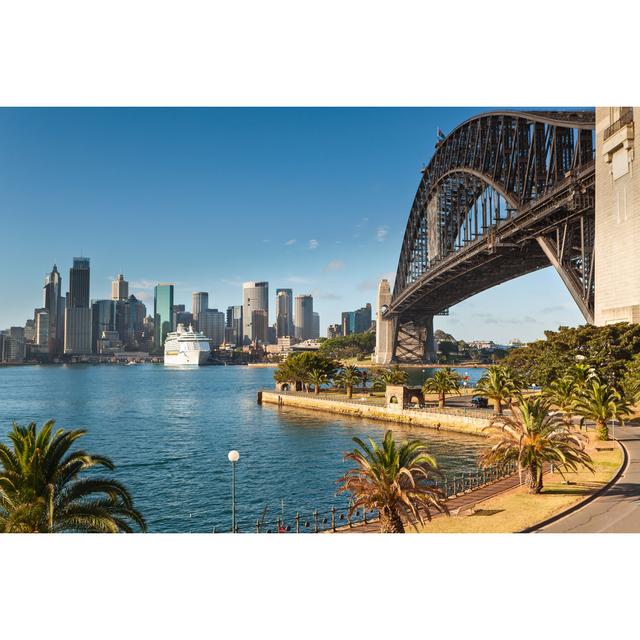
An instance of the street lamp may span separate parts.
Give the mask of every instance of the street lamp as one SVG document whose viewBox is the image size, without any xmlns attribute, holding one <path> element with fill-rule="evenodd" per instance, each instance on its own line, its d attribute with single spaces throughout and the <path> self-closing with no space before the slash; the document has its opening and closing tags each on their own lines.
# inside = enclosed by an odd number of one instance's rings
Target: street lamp
<svg viewBox="0 0 640 640">
<path fill-rule="evenodd" d="M 240 456 L 239 452 L 235 450 L 231 450 L 228 454 L 228 458 L 232 465 L 232 533 L 237 533 L 236 514 L 236 502 L 235 489 L 236 485 L 235 476 L 235 466 Z"/>
</svg>

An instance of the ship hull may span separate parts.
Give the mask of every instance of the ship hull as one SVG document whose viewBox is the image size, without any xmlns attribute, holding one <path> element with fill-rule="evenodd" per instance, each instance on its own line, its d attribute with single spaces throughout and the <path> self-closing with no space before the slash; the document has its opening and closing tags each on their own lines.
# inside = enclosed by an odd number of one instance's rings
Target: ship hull
<svg viewBox="0 0 640 640">
<path fill-rule="evenodd" d="M 207 362 L 210 352 L 208 351 L 192 349 L 194 350 L 183 351 L 176 354 L 165 354 L 164 363 L 167 366 L 199 366 Z"/>
</svg>

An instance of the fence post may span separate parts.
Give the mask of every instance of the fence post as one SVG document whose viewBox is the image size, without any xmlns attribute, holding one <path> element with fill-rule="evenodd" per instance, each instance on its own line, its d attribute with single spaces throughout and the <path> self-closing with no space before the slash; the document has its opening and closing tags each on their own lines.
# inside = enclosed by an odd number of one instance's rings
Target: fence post
<svg viewBox="0 0 640 640">
<path fill-rule="evenodd" d="M 295 517 L 296 523 L 296 533 L 300 533 L 300 516 L 298 512 L 297 512 Z"/>
<path fill-rule="evenodd" d="M 318 514 L 317 510 L 313 512 L 314 522 L 315 533 L 318 533 L 319 529 L 318 524 Z"/>
<path fill-rule="evenodd" d="M 256 520 L 256 533 L 260 533 L 260 519 Z"/>
<path fill-rule="evenodd" d="M 363 521 L 365 525 L 367 524 L 366 509 L 366 507 L 363 507 Z"/>
<path fill-rule="evenodd" d="M 332 506 L 331 515 L 331 523 L 332 531 L 334 532 L 336 531 L 335 522 L 335 506 Z"/>
</svg>

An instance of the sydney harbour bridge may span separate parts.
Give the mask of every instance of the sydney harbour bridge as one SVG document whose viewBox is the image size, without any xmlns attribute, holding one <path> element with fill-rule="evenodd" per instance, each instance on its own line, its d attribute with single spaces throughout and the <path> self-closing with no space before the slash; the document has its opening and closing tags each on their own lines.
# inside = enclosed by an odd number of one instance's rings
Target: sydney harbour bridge
<svg viewBox="0 0 640 640">
<path fill-rule="evenodd" d="M 446 314 L 450 307 L 482 291 L 512 279 L 551 265 L 555 268 L 587 321 L 593 323 L 594 305 L 595 164 L 595 114 L 593 110 L 578 111 L 498 111 L 481 114 L 462 123 L 440 142 L 423 174 L 409 215 L 397 269 L 394 289 L 389 302 L 381 305 L 379 331 L 387 331 L 386 355 L 378 353 L 379 361 L 422 362 L 433 360 L 433 316 Z"/>
</svg>

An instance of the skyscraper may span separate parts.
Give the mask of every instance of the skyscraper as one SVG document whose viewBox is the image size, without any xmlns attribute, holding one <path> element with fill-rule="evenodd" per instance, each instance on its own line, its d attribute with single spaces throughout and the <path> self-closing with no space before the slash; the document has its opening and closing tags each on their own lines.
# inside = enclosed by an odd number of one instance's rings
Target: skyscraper
<svg viewBox="0 0 640 640">
<path fill-rule="evenodd" d="M 303 340 L 311 339 L 313 332 L 313 299 L 311 295 L 299 295 L 295 297 L 295 310 L 294 323 L 295 327 L 294 331 L 296 339 Z"/>
<path fill-rule="evenodd" d="M 370 303 L 367 303 L 365 306 L 355 311 L 355 333 L 362 333 L 367 331 L 371 328 L 372 318 L 372 308 Z"/>
<path fill-rule="evenodd" d="M 171 283 L 157 284 L 154 289 L 154 345 L 156 352 L 162 352 L 165 339 L 167 334 L 175 329 L 173 325 L 174 284 Z"/>
<path fill-rule="evenodd" d="M 64 304 L 65 300 L 62 294 L 62 279 L 54 263 L 52 271 L 45 278 L 45 283 L 43 289 L 43 307 L 47 310 L 49 326 L 47 331 L 48 349 L 49 356 L 55 356 L 62 353 L 64 346 Z M 43 330 L 41 335 L 45 335 Z"/>
<path fill-rule="evenodd" d="M 312 316 L 313 316 L 312 338 L 317 340 L 320 336 L 320 317 L 317 312 L 313 312 Z"/>
<path fill-rule="evenodd" d="M 35 336 L 35 344 L 37 345 L 39 353 L 48 353 L 49 341 L 49 332 L 50 328 L 49 313 L 46 308 L 41 308 L 39 309 L 35 309 L 35 325 L 36 329 Z"/>
<path fill-rule="evenodd" d="M 278 338 L 293 335 L 293 296 L 292 289 L 277 288 L 276 291 L 276 333 Z"/>
<path fill-rule="evenodd" d="M 252 327 L 253 315 L 253 311 L 260 310 L 266 312 L 268 326 L 268 282 L 245 282 L 243 285 L 243 343 L 248 343 L 257 339 Z"/>
<path fill-rule="evenodd" d="M 98 353 L 98 341 L 102 336 L 102 332 L 111 332 L 116 331 L 116 300 L 97 300 L 92 303 L 92 341 L 91 348 L 94 353 Z"/>
<path fill-rule="evenodd" d="M 72 355 L 86 355 L 92 353 L 92 317 L 90 305 L 90 262 L 88 257 L 75 257 L 70 271 L 69 282 L 69 290 L 66 302 L 65 314 L 64 353 Z"/>
<path fill-rule="evenodd" d="M 252 311 L 252 325 L 253 341 L 265 344 L 269 341 L 267 339 L 268 327 L 268 317 L 267 310 L 257 309 Z"/>
<path fill-rule="evenodd" d="M 208 309 L 200 311 L 198 315 L 198 330 L 204 333 L 209 339 L 211 347 L 217 347 L 224 342 L 225 314 L 215 309 Z"/>
<path fill-rule="evenodd" d="M 242 346 L 243 330 L 243 308 L 240 304 L 236 306 L 231 306 L 227 308 L 226 317 L 226 326 L 231 330 L 229 336 L 229 341 L 236 346 Z"/>
<path fill-rule="evenodd" d="M 197 315 L 202 311 L 206 311 L 209 307 L 209 296 L 208 292 L 204 292 L 192 292 L 192 311 L 193 317 L 197 319 Z"/>
<path fill-rule="evenodd" d="M 112 281 L 112 300 L 118 301 L 121 300 L 127 300 L 129 296 L 129 284 L 124 278 L 123 274 L 119 274 L 116 280 Z"/>
</svg>

